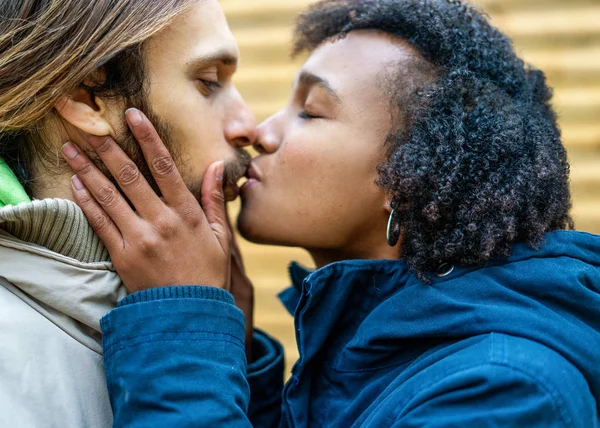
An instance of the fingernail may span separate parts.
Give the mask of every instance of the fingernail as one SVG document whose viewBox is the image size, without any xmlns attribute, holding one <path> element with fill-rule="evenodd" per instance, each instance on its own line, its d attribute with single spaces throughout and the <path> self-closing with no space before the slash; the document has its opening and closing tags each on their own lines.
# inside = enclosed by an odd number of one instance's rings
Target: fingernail
<svg viewBox="0 0 600 428">
<path fill-rule="evenodd" d="M 80 190 L 84 189 L 84 185 L 77 175 L 73 175 L 72 177 L 72 181 L 73 185 L 76 190 Z"/>
<path fill-rule="evenodd" d="M 62 147 L 62 150 L 65 155 L 68 159 L 73 159 L 78 156 L 78 151 L 77 149 L 72 143 L 68 142 L 69 143 L 65 143 Z"/>
<path fill-rule="evenodd" d="M 129 108 L 126 112 L 126 117 L 131 125 L 133 126 L 137 126 L 141 124 L 143 120 L 142 116 L 138 110 L 134 108 Z"/>
</svg>

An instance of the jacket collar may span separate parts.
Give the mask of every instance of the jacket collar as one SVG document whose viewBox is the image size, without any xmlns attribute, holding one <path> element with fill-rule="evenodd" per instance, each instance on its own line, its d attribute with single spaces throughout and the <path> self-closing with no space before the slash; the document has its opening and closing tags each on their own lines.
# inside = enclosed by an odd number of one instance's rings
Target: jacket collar
<svg viewBox="0 0 600 428">
<path fill-rule="evenodd" d="M 321 348 L 326 341 L 331 342 L 330 334 L 335 331 L 335 342 L 340 346 L 347 342 L 364 319 L 372 313 L 375 308 L 408 285 L 420 284 L 402 260 L 352 260 L 334 263 L 312 272 L 295 263 L 290 264 L 289 270 L 293 285 L 280 294 L 281 301 L 295 317 L 299 351 L 305 360 L 311 359 Z"/>
<path fill-rule="evenodd" d="M 296 265 L 289 267 L 294 286 L 280 295 L 286 306 L 294 309 L 297 339 L 301 362 L 306 364 L 316 357 L 327 358 L 327 364 L 362 370 L 402 359 L 408 360 L 439 345 L 494 332 L 522 337 L 554 349 L 576 365 L 590 382 L 594 392 L 600 394 L 600 368 L 597 364 L 596 351 L 600 345 L 600 237 L 586 233 L 567 231 L 546 234 L 544 244 L 537 250 L 523 244 L 514 245 L 510 258 L 490 262 L 483 266 L 457 267 L 445 277 L 433 276 L 431 284 L 420 283 L 401 260 L 349 261 L 335 263 L 311 273 Z"/>
<path fill-rule="evenodd" d="M 100 318 L 116 307 L 118 301 L 126 296 L 126 290 L 108 258 L 108 253 L 97 236 L 93 233 L 80 209 L 73 202 L 62 200 L 45 200 L 0 209 L 0 257 L 1 262 L 0 284 L 71 336 L 92 350 L 102 354 Z"/>
</svg>

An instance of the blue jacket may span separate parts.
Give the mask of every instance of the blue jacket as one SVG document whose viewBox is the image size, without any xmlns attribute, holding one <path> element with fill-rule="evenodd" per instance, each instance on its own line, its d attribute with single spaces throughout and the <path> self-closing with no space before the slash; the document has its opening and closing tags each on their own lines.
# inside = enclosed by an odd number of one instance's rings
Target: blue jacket
<svg viewBox="0 0 600 428">
<path fill-rule="evenodd" d="M 600 367 L 600 237 L 584 233 L 559 231 L 547 235 L 545 243 L 538 251 L 516 244 L 509 259 L 490 262 L 482 267 L 456 267 L 448 276 L 434 277 L 431 284 L 420 283 L 401 261 L 344 261 L 310 273 L 293 264 L 290 271 L 294 286 L 282 293 L 282 301 L 294 315 L 300 357 L 283 389 L 283 353 L 280 345 L 261 331 L 254 335 L 258 360 L 246 367 L 244 349 L 244 318 L 227 292 L 207 287 L 179 287 L 151 290 L 131 295 L 102 320 L 107 379 L 117 427 L 272 427 L 493 427 L 599 427 Z"/>
</svg>

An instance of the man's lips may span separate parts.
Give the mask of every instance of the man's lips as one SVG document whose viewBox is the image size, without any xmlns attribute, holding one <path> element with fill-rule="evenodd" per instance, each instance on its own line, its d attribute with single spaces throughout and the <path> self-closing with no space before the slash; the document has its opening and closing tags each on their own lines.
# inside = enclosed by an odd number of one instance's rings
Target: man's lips
<svg viewBox="0 0 600 428">
<path fill-rule="evenodd" d="M 236 199 L 240 193 L 240 189 L 236 183 L 232 183 L 230 182 L 225 185 L 223 190 L 224 192 L 224 196 L 226 201 L 230 202 Z"/>
</svg>

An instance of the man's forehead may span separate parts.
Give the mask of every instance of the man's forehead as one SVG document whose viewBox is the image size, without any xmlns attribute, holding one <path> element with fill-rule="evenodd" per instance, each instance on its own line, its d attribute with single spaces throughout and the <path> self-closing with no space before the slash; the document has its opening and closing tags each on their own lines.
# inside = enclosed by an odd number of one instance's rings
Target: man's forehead
<svg viewBox="0 0 600 428">
<path fill-rule="evenodd" d="M 191 61 L 197 58 L 204 58 L 222 61 L 229 64 L 236 62 L 239 56 L 239 52 L 236 41 L 228 26 L 224 13 L 217 1 L 199 1 L 180 16 L 178 16 L 165 30 L 150 39 L 156 47 L 170 50 L 179 56 L 185 53 L 185 62 Z"/>
</svg>

